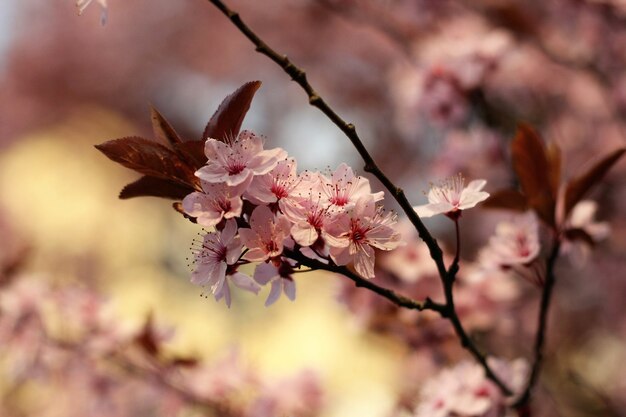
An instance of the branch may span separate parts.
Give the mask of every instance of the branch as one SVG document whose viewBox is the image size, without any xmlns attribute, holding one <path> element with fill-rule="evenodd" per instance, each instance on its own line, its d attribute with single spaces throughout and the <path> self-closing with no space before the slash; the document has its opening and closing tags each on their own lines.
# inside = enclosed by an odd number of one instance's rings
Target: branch
<svg viewBox="0 0 626 417">
<path fill-rule="evenodd" d="M 446 294 L 446 305 L 442 306 L 434 303 L 428 299 L 424 302 L 420 303 L 398 295 L 388 289 L 380 287 L 364 279 L 353 273 L 346 268 L 315 261 L 298 254 L 292 253 L 294 260 L 305 259 L 303 265 L 342 274 L 355 282 L 357 286 L 368 288 L 398 305 L 407 308 L 421 310 L 428 308 L 439 312 L 442 317 L 450 319 L 463 347 L 469 351 L 484 369 L 487 376 L 508 396 L 512 393 L 494 373 L 487 363 L 486 358 L 473 343 L 464 330 L 454 308 L 452 293 L 452 288 L 458 268 L 457 263 L 447 271 L 443 258 L 443 253 L 437 242 L 427 229 L 406 197 L 403 190 L 395 185 L 379 168 L 359 137 L 353 124 L 345 122 L 324 100 L 314 89 L 308 81 L 306 74 L 303 70 L 296 66 L 284 55 L 278 53 L 270 47 L 251 29 L 243 22 L 238 13 L 230 9 L 221 0 L 207 0 L 220 10 L 256 47 L 256 51 L 268 57 L 284 70 L 306 93 L 309 99 L 309 104 L 317 108 L 329 118 L 349 139 L 365 163 L 364 170 L 377 178 L 395 199 L 415 228 L 429 249 L 430 254 L 435 263 Z"/>
<path fill-rule="evenodd" d="M 525 388 L 522 394 L 515 402 L 513 407 L 519 409 L 525 408 L 529 403 L 532 391 L 537 381 L 542 365 L 548 314 L 556 278 L 554 273 L 554 269 L 561 245 L 559 236 L 555 236 L 553 244 L 552 250 L 547 261 L 546 272 L 546 277 L 541 300 L 537 331 L 535 336 L 534 353 L 534 359 L 530 375 Z"/>
<path fill-rule="evenodd" d="M 435 302 L 428 298 L 420 302 L 398 294 L 387 288 L 381 287 L 369 280 L 365 279 L 343 266 L 339 266 L 331 263 L 327 264 L 315 259 L 309 258 L 297 251 L 291 250 L 285 248 L 284 253 L 287 257 L 296 261 L 301 265 L 314 269 L 323 270 L 343 275 L 354 282 L 357 287 L 365 288 L 385 298 L 400 307 L 421 311 L 426 310 L 430 310 L 438 312 L 443 316 L 445 313 L 445 306 Z"/>
</svg>

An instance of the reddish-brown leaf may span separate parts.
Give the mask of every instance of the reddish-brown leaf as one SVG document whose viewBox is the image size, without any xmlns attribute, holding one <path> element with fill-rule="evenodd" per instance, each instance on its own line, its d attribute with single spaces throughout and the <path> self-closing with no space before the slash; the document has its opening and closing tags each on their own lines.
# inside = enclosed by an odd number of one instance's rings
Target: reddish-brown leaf
<svg viewBox="0 0 626 417">
<path fill-rule="evenodd" d="M 233 93 L 224 99 L 208 123 L 201 138 L 205 141 L 209 138 L 220 140 L 224 140 L 229 137 L 237 136 L 239 132 L 244 118 L 249 108 L 254 95 L 261 85 L 261 81 L 253 81 L 245 84 L 239 88 Z"/>
<path fill-rule="evenodd" d="M 550 141 L 546 149 L 546 153 L 547 157 L 549 174 L 548 178 L 550 182 L 550 184 L 552 195 L 556 197 L 558 194 L 561 178 L 562 155 L 560 147 L 553 141 Z"/>
<path fill-rule="evenodd" d="M 620 148 L 607 155 L 592 166 L 586 172 L 568 182 L 565 193 L 565 215 L 567 215 L 571 210 L 593 186 L 600 182 L 605 175 L 609 170 L 622 156 L 626 150 L 626 148 Z"/>
<path fill-rule="evenodd" d="M 143 196 L 152 196 L 177 200 L 181 200 L 187 195 L 195 191 L 192 187 L 164 179 L 147 176 L 143 176 L 137 180 L 126 185 L 121 191 L 119 195 L 119 199 L 126 199 Z"/>
<path fill-rule="evenodd" d="M 159 354 L 160 350 L 159 342 L 154 328 L 154 321 L 152 311 L 148 316 L 144 325 L 140 333 L 135 336 L 135 342 L 147 353 L 152 356 L 156 356 Z"/>
<path fill-rule="evenodd" d="M 482 203 L 481 207 L 488 208 L 505 209 L 524 212 L 523 211 L 528 210 L 529 206 L 526 197 L 517 190 L 509 189 L 504 189 L 491 194 L 489 198 L 486 201 Z"/>
<path fill-rule="evenodd" d="M 96 146 L 96 148 L 105 154 L 108 158 L 142 174 L 158 178 L 167 179 L 186 185 L 193 186 L 196 181 L 194 174 L 194 168 L 190 166 L 185 162 L 173 151 L 162 145 L 146 139 L 138 137 L 128 137 L 119 139 L 112 140 Z"/>
<path fill-rule="evenodd" d="M 523 192 L 526 197 L 529 204 L 537 213 L 541 219 L 549 225 L 554 226 L 555 222 L 554 216 L 556 200 L 556 195 L 553 191 L 550 184 L 550 167 L 546 150 L 542 141 L 538 134 L 530 126 L 522 124 L 518 128 L 516 135 L 511 144 L 513 167 L 518 177 Z"/>
<path fill-rule="evenodd" d="M 177 143 L 174 147 L 176 151 L 181 157 L 183 159 L 189 162 L 193 168 L 194 172 L 198 169 L 206 164 L 207 160 L 204 151 L 205 141 L 189 141 L 178 144 Z"/>
<path fill-rule="evenodd" d="M 154 135 L 159 142 L 160 143 L 168 147 L 172 147 L 176 144 L 183 142 L 180 137 L 174 129 L 164 117 L 155 108 L 151 106 L 151 118 Z"/>
</svg>

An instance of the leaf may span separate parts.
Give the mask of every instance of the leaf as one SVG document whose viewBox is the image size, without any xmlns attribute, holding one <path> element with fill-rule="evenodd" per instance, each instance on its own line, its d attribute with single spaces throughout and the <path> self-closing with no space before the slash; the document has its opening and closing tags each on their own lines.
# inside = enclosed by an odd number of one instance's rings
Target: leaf
<svg viewBox="0 0 626 417">
<path fill-rule="evenodd" d="M 205 156 L 204 149 L 205 141 L 187 141 L 174 146 L 175 151 L 184 159 L 190 163 L 193 168 L 194 172 L 198 169 L 205 165 L 207 161 L 207 157 Z"/>
<path fill-rule="evenodd" d="M 526 197 L 517 190 L 509 189 L 504 189 L 491 194 L 489 198 L 484 202 L 482 203 L 481 207 L 486 208 L 507 209 L 522 212 L 528 210 L 529 206 Z"/>
<path fill-rule="evenodd" d="M 142 329 L 140 333 L 135 336 L 135 341 L 144 351 L 150 355 L 155 357 L 159 354 L 160 350 L 159 342 L 155 331 L 153 314 L 154 313 L 150 312 Z"/>
<path fill-rule="evenodd" d="M 555 217 L 556 194 L 550 184 L 550 166 L 546 150 L 540 137 L 530 126 L 521 123 L 518 127 L 516 135 L 511 143 L 511 147 L 513 167 L 518 177 L 523 192 L 527 199 L 529 204 L 537 213 L 541 219 L 551 226 L 555 226 Z"/>
<path fill-rule="evenodd" d="M 148 176 L 144 176 L 133 182 L 126 185 L 121 191 L 119 195 L 119 199 L 126 199 L 143 196 L 151 196 L 178 200 L 182 200 L 187 195 L 197 190 L 191 187 L 186 186 L 164 179 Z"/>
<path fill-rule="evenodd" d="M 204 131 L 202 138 L 205 142 L 209 138 L 220 140 L 224 140 L 230 137 L 234 137 L 238 135 L 244 118 L 249 108 L 254 95 L 261 85 L 261 81 L 253 81 L 245 84 L 239 88 L 233 93 L 224 99 L 209 121 Z"/>
<path fill-rule="evenodd" d="M 165 118 L 155 108 L 151 106 L 151 118 L 153 131 L 155 136 L 162 145 L 169 146 L 173 146 L 176 144 L 183 142 L 183 141 L 177 133 Z"/>
<path fill-rule="evenodd" d="M 593 186 L 600 182 L 609 170 L 622 156 L 626 152 L 626 148 L 621 148 L 612 152 L 597 162 L 581 175 L 569 181 L 565 193 L 565 214 L 566 216 Z"/>
<path fill-rule="evenodd" d="M 548 163 L 548 167 L 549 173 L 548 177 L 550 184 L 552 195 L 557 197 L 561 179 L 562 153 L 557 143 L 550 141 L 547 147 L 546 152 Z"/>
<path fill-rule="evenodd" d="M 188 185 L 193 187 L 197 180 L 194 175 L 195 170 L 186 163 L 182 161 L 176 153 L 162 145 L 146 139 L 138 137 L 127 137 L 119 139 L 112 140 L 96 146 L 96 148 L 105 154 L 108 158 L 142 174 L 153 177 L 172 180 L 184 185 Z"/>
</svg>

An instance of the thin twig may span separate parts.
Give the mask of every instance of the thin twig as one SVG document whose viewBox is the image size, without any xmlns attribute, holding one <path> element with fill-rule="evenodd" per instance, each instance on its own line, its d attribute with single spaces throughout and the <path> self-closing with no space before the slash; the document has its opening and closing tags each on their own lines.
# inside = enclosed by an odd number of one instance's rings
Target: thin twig
<svg viewBox="0 0 626 417">
<path fill-rule="evenodd" d="M 256 51 L 266 56 L 282 68 L 306 93 L 309 99 L 309 104 L 319 109 L 345 134 L 364 161 L 364 170 L 377 178 L 395 199 L 415 228 L 429 249 L 430 254 L 435 263 L 446 293 L 446 305 L 443 309 L 439 307 L 429 308 L 437 311 L 445 318 L 450 319 L 457 334 L 461 339 L 462 346 L 474 356 L 484 369 L 487 376 L 507 395 L 511 395 L 511 390 L 496 376 L 487 363 L 486 358 L 473 343 L 464 330 L 454 308 L 452 293 L 452 285 L 458 268 L 458 264 L 447 270 L 443 259 L 443 253 L 436 240 L 427 229 L 406 197 L 403 190 L 397 186 L 383 173 L 365 147 L 352 123 L 347 123 L 332 109 L 314 89 L 308 81 L 305 72 L 290 61 L 286 55 L 281 55 L 269 46 L 250 28 L 244 23 L 238 13 L 230 9 L 221 0 L 207 0 L 222 12 L 256 47 Z M 432 302 L 428 298 L 423 304 L 397 295 L 391 290 L 377 286 L 370 281 L 364 279 L 353 273 L 346 268 L 341 268 L 314 261 L 299 255 L 308 260 L 306 265 L 345 275 L 359 286 L 367 288 L 403 307 L 421 310 L 428 304 L 432 307 Z"/>
<path fill-rule="evenodd" d="M 356 286 L 368 289 L 390 301 L 400 307 L 421 311 L 426 310 L 436 311 L 442 315 L 445 314 L 445 306 L 435 302 L 428 298 L 423 301 L 417 301 L 398 294 L 391 290 L 377 285 L 371 281 L 361 277 L 344 266 L 339 266 L 332 263 L 325 263 L 315 259 L 308 258 L 299 252 L 294 250 L 284 249 L 284 255 L 296 261 L 301 265 L 314 269 L 327 271 L 343 275 L 354 282 Z"/>
<path fill-rule="evenodd" d="M 552 294 L 556 279 L 554 269 L 560 248 L 560 237 L 556 234 L 553 244 L 552 249 L 547 261 L 546 270 L 546 278 L 543 289 L 541 301 L 534 347 L 534 359 L 529 378 L 523 392 L 515 402 L 513 406 L 519 409 L 525 408 L 529 403 L 532 391 L 537 381 L 542 366 L 549 308 L 551 303 Z"/>
</svg>

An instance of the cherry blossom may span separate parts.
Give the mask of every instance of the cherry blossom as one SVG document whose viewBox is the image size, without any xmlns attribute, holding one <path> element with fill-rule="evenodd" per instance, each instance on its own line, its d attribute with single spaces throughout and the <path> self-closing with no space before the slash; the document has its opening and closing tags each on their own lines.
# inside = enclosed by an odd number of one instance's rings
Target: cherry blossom
<svg viewBox="0 0 626 417">
<path fill-rule="evenodd" d="M 297 199 L 301 194 L 301 189 L 312 189 L 313 183 L 310 175 L 306 172 L 300 175 L 297 174 L 295 159 L 290 158 L 278 161 L 277 165 L 268 173 L 264 175 L 254 177 L 246 194 L 246 198 L 258 205 L 265 205 L 274 203 L 278 203 L 279 208 L 283 213 L 287 213 L 298 206 Z"/>
<path fill-rule="evenodd" d="M 254 209 L 250 219 L 250 228 L 243 228 L 238 230 L 242 241 L 249 250 L 243 257 L 250 261 L 264 261 L 270 258 L 276 257 L 282 253 L 284 240 L 289 236 L 290 223 L 286 217 L 280 214 L 275 217 L 268 206 L 259 206 Z"/>
<path fill-rule="evenodd" d="M 242 246 L 239 238 L 235 236 L 237 229 L 236 220 L 229 220 L 221 232 L 207 233 L 204 238 L 200 249 L 196 252 L 194 261 L 198 267 L 193 271 L 191 281 L 195 284 L 209 287 L 217 302 L 224 297 L 226 303 L 230 308 L 231 298 L 229 280 L 238 287 L 257 294 L 260 288 L 250 277 L 237 271 L 235 265 L 242 252 Z"/>
<path fill-rule="evenodd" d="M 333 217 L 328 206 L 320 193 L 309 191 L 309 198 L 300 199 L 299 204 L 290 208 L 285 214 L 293 224 L 291 228 L 291 234 L 293 238 L 299 245 L 307 247 L 312 245 L 318 240 L 320 236 L 325 234 L 324 230 L 325 226 Z"/>
<path fill-rule="evenodd" d="M 296 288 L 295 283 L 291 275 L 293 274 L 293 266 L 289 261 L 282 259 L 276 267 L 273 263 L 262 263 L 257 266 L 253 277 L 256 282 L 261 285 L 265 285 L 271 282 L 271 287 L 270 292 L 264 305 L 269 306 L 276 302 L 283 292 L 292 302 L 295 298 L 296 294 Z"/>
<path fill-rule="evenodd" d="M 486 180 L 473 180 L 465 188 L 465 179 L 460 174 L 445 180 L 438 185 L 432 185 L 428 195 L 428 204 L 413 207 L 417 214 L 421 217 L 430 217 L 437 214 L 444 214 L 449 217 L 455 219 L 461 215 L 461 211 L 471 208 L 490 197 L 488 193 L 480 190 L 486 185 Z"/>
<path fill-rule="evenodd" d="M 264 151 L 261 138 L 249 131 L 242 131 L 236 139 L 232 139 L 225 142 L 210 138 L 205 142 L 205 154 L 208 160 L 205 166 L 196 171 L 196 175 L 201 179 L 211 183 L 218 183 L 223 182 L 230 186 L 239 185 L 256 175 L 262 175 L 271 171 L 276 165 L 280 159 L 284 159 L 287 154 L 283 149 L 279 148 Z"/>
<path fill-rule="evenodd" d="M 530 264 L 540 253 L 539 226 L 536 215 L 530 211 L 523 215 L 519 215 L 515 217 L 510 221 L 501 222 L 496 226 L 495 235 L 490 238 L 489 245 L 485 251 L 481 252 L 483 259 L 483 263 L 490 263 L 505 266 Z"/>
<path fill-rule="evenodd" d="M 100 17 L 102 26 L 106 24 L 108 16 L 108 11 L 107 0 L 95 0 L 100 7 L 101 11 L 101 15 Z M 76 5 L 78 9 L 78 14 L 81 15 L 87 7 L 91 4 L 93 0 L 77 0 Z"/>
<path fill-rule="evenodd" d="M 577 229 L 586 233 L 593 242 L 597 242 L 607 238 L 610 233 L 610 225 L 606 222 L 596 222 L 594 218 L 598 207 L 597 202 L 590 200 L 583 200 L 574 206 L 565 224 L 566 229 Z M 590 242 L 580 239 L 567 239 L 567 233 L 566 238 L 563 242 L 562 247 L 563 253 L 567 253 L 569 257 L 575 265 L 580 267 L 584 265 L 588 259 L 591 251 Z"/>
<path fill-rule="evenodd" d="M 375 248 L 382 250 L 388 250 L 395 249 L 400 243 L 400 235 L 393 227 L 396 221 L 393 213 L 383 213 L 382 208 L 375 206 L 375 196 L 367 195 L 358 199 L 353 209 L 338 215 L 336 219 L 329 226 L 325 237 L 330 247 L 330 253 L 333 261 L 339 265 L 346 265 L 353 260 L 356 271 L 365 278 L 371 278 L 375 277 L 374 268 Z"/>
<path fill-rule="evenodd" d="M 321 190 L 324 196 L 334 208 L 347 209 L 353 206 L 359 198 L 372 194 L 370 185 L 368 179 L 355 175 L 351 167 L 343 162 L 330 176 L 330 178 L 322 174 L 319 174 Z M 378 201 L 382 200 L 384 196 L 384 192 L 373 193 L 374 201 Z"/>
<path fill-rule="evenodd" d="M 207 227 L 215 226 L 223 219 L 230 219 L 241 215 L 243 204 L 241 197 L 243 192 L 250 182 L 251 178 L 246 181 L 234 187 L 230 187 L 224 183 L 210 183 L 205 181 L 201 181 L 203 192 L 194 192 L 188 195 L 184 198 L 182 203 L 184 211 L 189 215 L 196 218 L 198 224 Z"/>
<path fill-rule="evenodd" d="M 426 382 L 421 391 L 421 402 L 415 412 L 414 417 L 497 417 L 502 415 L 506 405 L 506 400 L 496 385 L 485 376 L 483 368 L 478 364 L 467 361 L 462 361 L 452 368 L 443 370 L 438 375 Z M 494 370 L 504 383 L 516 390 L 523 384 L 527 369 L 526 363 L 522 360 L 517 360 L 510 363 L 489 358 L 489 362 L 494 365 Z"/>
</svg>

